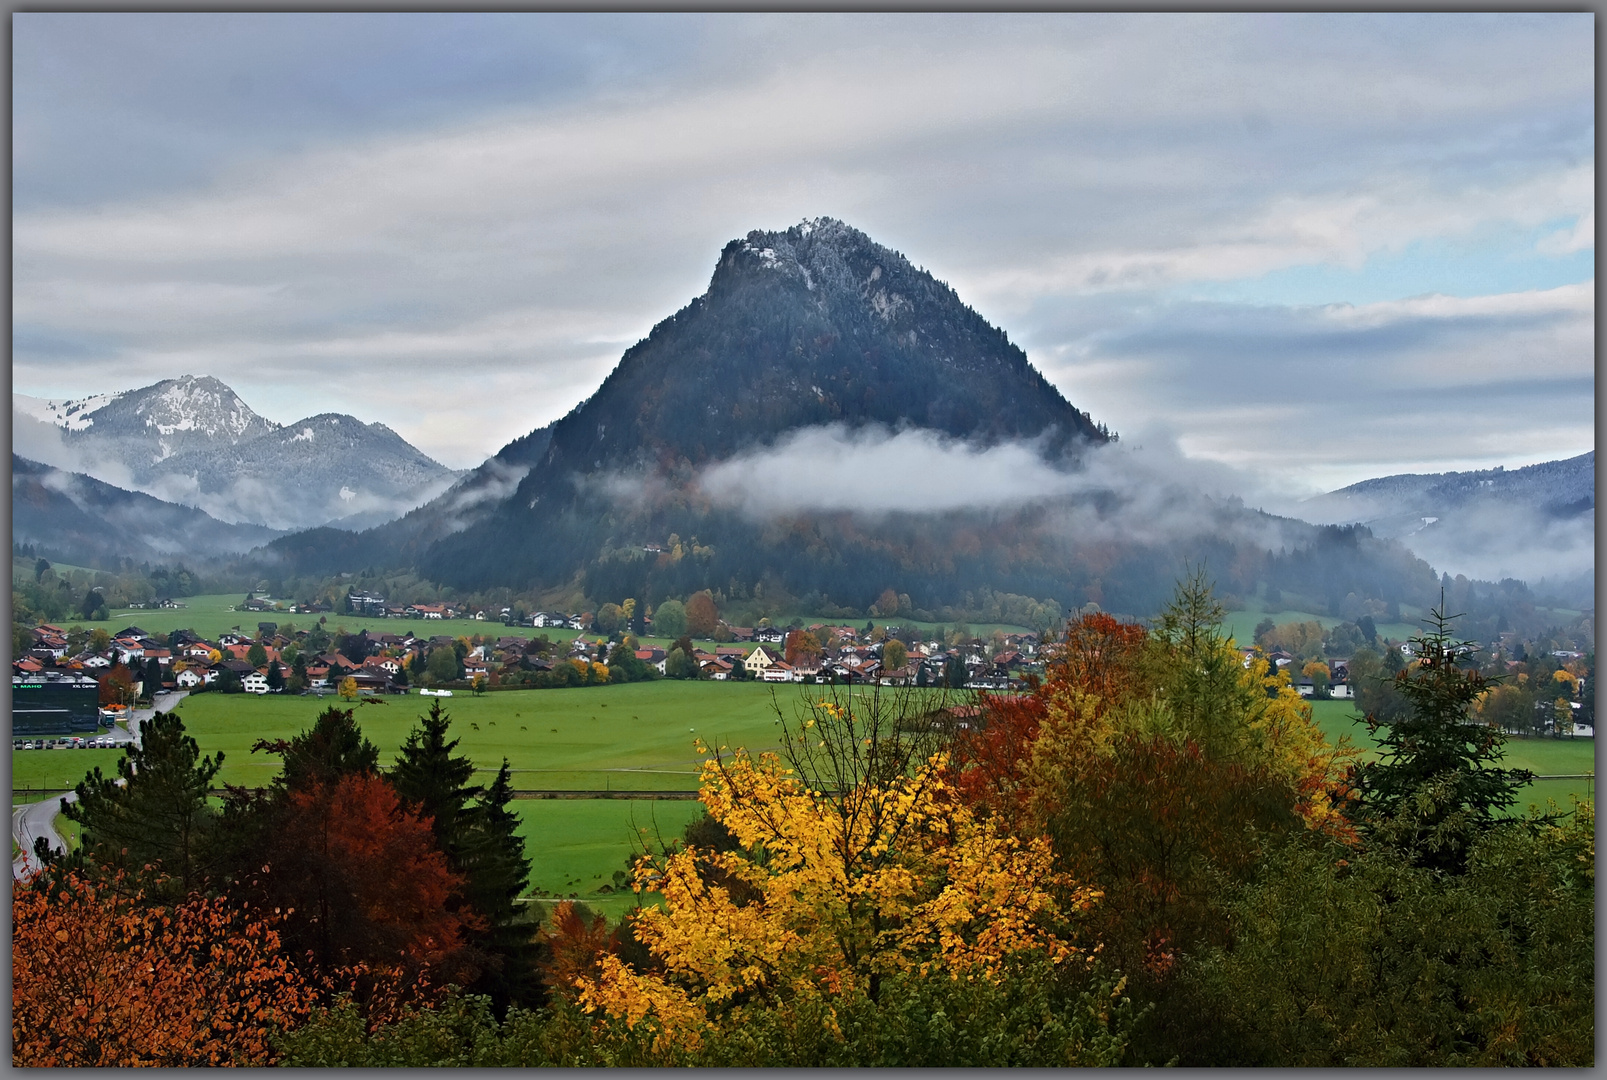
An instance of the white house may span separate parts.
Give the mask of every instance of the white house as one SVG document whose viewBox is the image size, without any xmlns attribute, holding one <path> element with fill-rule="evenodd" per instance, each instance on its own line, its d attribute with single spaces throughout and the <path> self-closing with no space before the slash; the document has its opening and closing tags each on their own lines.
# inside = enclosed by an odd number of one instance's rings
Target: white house
<svg viewBox="0 0 1607 1080">
<path fill-rule="evenodd" d="M 266 675 L 261 672 L 253 672 L 242 678 L 242 687 L 244 692 L 262 695 L 269 691 Z"/>
</svg>

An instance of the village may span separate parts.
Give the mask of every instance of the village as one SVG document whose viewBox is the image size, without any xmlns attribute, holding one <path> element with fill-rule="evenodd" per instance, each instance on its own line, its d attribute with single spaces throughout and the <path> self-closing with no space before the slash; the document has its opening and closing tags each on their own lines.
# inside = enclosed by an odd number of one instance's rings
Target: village
<svg viewBox="0 0 1607 1080">
<path fill-rule="evenodd" d="M 897 626 L 804 625 L 743 627 L 719 622 L 714 633 L 696 645 L 687 637 L 655 644 L 621 631 L 598 632 L 595 613 L 535 612 L 516 625 L 533 630 L 581 631 L 570 638 L 515 634 L 431 635 L 404 625 L 393 631 L 327 629 L 327 618 L 306 629 L 260 620 L 250 632 L 242 626 L 208 638 L 186 628 L 157 636 L 132 623 L 114 633 L 42 623 L 33 628 L 33 647 L 13 662 L 14 736 L 83 730 L 92 698 L 100 726 L 110 726 L 106 713 L 173 692 L 336 694 L 349 698 L 406 693 L 412 687 L 440 693 L 607 683 L 661 677 L 796 683 L 826 682 L 1005 690 L 1041 668 L 1037 634 L 998 634 L 959 645 L 919 640 L 919 633 Z M 485 611 L 464 612 L 449 604 L 385 608 L 382 599 L 353 593 L 352 612 L 375 612 L 417 623 L 443 619 L 489 620 Z M 251 597 L 240 610 L 276 610 L 270 603 Z M 504 610 L 491 618 L 512 620 L 513 613 Z"/>
<path fill-rule="evenodd" d="M 653 640 L 653 621 L 644 614 L 640 638 L 623 630 L 604 605 L 596 612 L 490 610 L 447 603 L 390 604 L 381 596 L 353 590 L 340 607 L 349 615 L 398 621 L 395 630 L 329 628 L 325 605 L 300 605 L 251 594 L 234 608 L 241 613 L 319 616 L 309 628 L 265 619 L 207 637 L 187 628 L 155 635 L 132 623 L 114 632 L 41 623 L 33 628 L 33 647 L 13 661 L 14 737 L 19 747 L 32 736 L 115 727 L 119 712 L 167 693 L 332 694 L 351 699 L 416 692 L 434 694 L 595 685 L 660 678 L 935 687 L 1003 692 L 1024 687 L 1023 679 L 1042 674 L 1046 652 L 1038 634 L 995 631 L 987 638 L 925 640 L 920 628 L 868 622 L 862 627 L 830 623 L 734 626 L 718 619 L 712 634 Z M 1315 675 L 1290 654 L 1274 648 L 1267 657 L 1287 672 L 1302 696 L 1350 698 L 1347 661 L 1334 657 Z M 428 634 L 420 623 L 467 620 L 547 633 Z M 183 603 L 162 599 L 149 607 L 178 608 Z M 1242 649 L 1247 665 L 1256 648 Z"/>
</svg>

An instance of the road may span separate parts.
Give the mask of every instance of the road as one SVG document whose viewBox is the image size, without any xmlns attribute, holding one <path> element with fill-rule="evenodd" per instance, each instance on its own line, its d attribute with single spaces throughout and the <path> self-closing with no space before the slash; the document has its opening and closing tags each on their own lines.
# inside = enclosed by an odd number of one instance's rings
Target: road
<svg viewBox="0 0 1607 1080">
<path fill-rule="evenodd" d="M 14 879 L 22 879 L 38 870 L 38 861 L 33 849 L 36 837 L 46 837 L 52 850 L 65 851 L 65 843 L 52 826 L 63 802 L 76 801 L 76 793 L 68 793 L 62 796 L 49 798 L 44 801 L 13 809 L 13 837 L 21 849 L 21 853 L 13 864 Z M 159 711 L 169 711 L 187 695 L 188 691 L 158 694 L 151 709 L 134 710 L 128 721 L 129 729 L 134 745 L 140 746 L 140 723 Z"/>
<path fill-rule="evenodd" d="M 55 830 L 53 824 L 63 802 L 76 801 L 76 793 L 54 796 L 39 802 L 15 808 L 13 814 L 13 835 L 22 852 L 13 863 L 14 878 L 20 880 L 36 872 L 40 868 L 34 851 L 35 837 L 46 837 L 52 850 L 65 852 L 65 842 Z"/>
<path fill-rule="evenodd" d="M 155 696 L 151 708 L 131 710 L 132 715 L 126 720 L 134 744 L 137 748 L 141 746 L 140 737 L 140 726 L 142 722 L 149 719 L 157 712 L 169 712 L 188 695 L 188 691 L 161 692 Z"/>
</svg>

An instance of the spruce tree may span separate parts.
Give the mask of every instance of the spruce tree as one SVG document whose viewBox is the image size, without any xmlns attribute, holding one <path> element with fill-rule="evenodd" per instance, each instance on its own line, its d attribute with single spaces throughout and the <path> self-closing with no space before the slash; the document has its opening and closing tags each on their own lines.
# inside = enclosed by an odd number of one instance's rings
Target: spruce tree
<svg viewBox="0 0 1607 1080">
<path fill-rule="evenodd" d="M 314 782 L 334 783 L 347 774 L 372 774 L 378 772 L 378 748 L 362 734 L 354 718 L 353 710 L 331 706 L 317 717 L 312 727 L 289 740 L 258 740 L 253 746 L 253 753 L 259 750 L 280 755 L 284 769 L 274 784 L 292 790 L 300 790 Z"/>
<path fill-rule="evenodd" d="M 507 806 L 512 801 L 511 770 L 506 758 L 494 780 L 472 807 L 472 828 L 468 835 L 463 868 L 468 878 L 468 900 L 486 921 L 486 929 L 470 936 L 493 961 L 473 988 L 490 996 L 499 1015 L 511 1004 L 531 1009 L 544 1001 L 544 986 L 537 966 L 541 949 L 535 935 L 537 926 L 518 899 L 527 886 L 530 862 L 525 854 L 523 838 L 518 835 L 520 820 Z"/>
<path fill-rule="evenodd" d="M 181 899 L 200 883 L 202 856 L 216 820 L 207 802 L 212 782 L 223 762 L 223 753 L 201 757 L 196 741 L 187 734 L 177 713 L 158 713 L 141 724 L 141 744 L 131 747 L 117 763 L 117 777 L 105 777 L 98 766 L 75 787 L 77 802 L 63 802 L 63 814 L 82 827 L 82 854 L 75 862 L 89 862 L 108 870 L 124 869 L 139 878 L 153 895 Z"/>
<path fill-rule="evenodd" d="M 450 718 L 437 699 L 411 732 L 388 776 L 401 798 L 431 820 L 437 843 L 451 868 L 465 879 L 462 893 L 454 902 L 470 906 L 484 921 L 484 928 L 465 935 L 484 955 L 485 969 L 469 990 L 489 995 L 499 1013 L 512 1004 L 529 1007 L 540 1003 L 542 995 L 534 924 L 527 919 L 518 900 L 526 885 L 530 865 L 518 832 L 519 818 L 506 807 L 512 798 L 511 772 L 506 758 L 489 790 L 469 783 L 475 768 L 469 757 L 453 754 L 460 740 L 448 739 Z"/>
<path fill-rule="evenodd" d="M 1403 851 L 1415 864 L 1458 875 L 1465 870 L 1467 854 L 1474 840 L 1502 820 L 1501 814 L 1518 803 L 1518 790 L 1535 779 L 1529 770 L 1500 768 L 1506 737 L 1498 728 L 1475 721 L 1469 715 L 1470 708 L 1492 682 L 1472 666 L 1463 667 L 1460 660 L 1469 653 L 1468 643 L 1454 640 L 1449 627 L 1456 616 L 1445 616 L 1443 592 L 1440 607 L 1430 611 L 1430 632 L 1412 639 L 1415 661 L 1398 672 L 1393 683 L 1408 708 L 1387 725 L 1374 715 L 1364 721 L 1380 746 L 1379 758 L 1355 767 L 1352 775 L 1359 795 L 1354 812 L 1376 838 Z"/>
<path fill-rule="evenodd" d="M 451 717 L 442 711 L 438 699 L 431 704 L 429 712 L 410 733 L 395 764 L 387 774 L 400 797 L 433 821 L 433 829 L 442 851 L 455 868 L 461 863 L 467 822 L 466 810 L 470 801 L 483 790 L 468 783 L 474 772 L 473 762 L 466 756 L 452 756 L 460 740 L 446 740 Z"/>
</svg>

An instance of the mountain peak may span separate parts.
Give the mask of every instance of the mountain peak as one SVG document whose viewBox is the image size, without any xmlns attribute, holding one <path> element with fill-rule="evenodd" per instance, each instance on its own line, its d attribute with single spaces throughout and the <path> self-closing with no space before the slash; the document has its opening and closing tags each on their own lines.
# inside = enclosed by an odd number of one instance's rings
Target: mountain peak
<svg viewBox="0 0 1607 1080">
<path fill-rule="evenodd" d="M 756 278 L 775 277 L 816 296 L 817 304 L 840 305 L 845 301 L 856 307 L 868 307 L 886 320 L 912 306 L 892 288 L 895 280 L 920 292 L 932 287 L 953 298 L 952 291 L 912 265 L 904 256 L 873 241 L 869 236 L 837 219 L 819 216 L 782 231 L 754 230 L 726 245 L 710 283 L 710 299 Z"/>
</svg>

